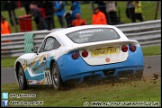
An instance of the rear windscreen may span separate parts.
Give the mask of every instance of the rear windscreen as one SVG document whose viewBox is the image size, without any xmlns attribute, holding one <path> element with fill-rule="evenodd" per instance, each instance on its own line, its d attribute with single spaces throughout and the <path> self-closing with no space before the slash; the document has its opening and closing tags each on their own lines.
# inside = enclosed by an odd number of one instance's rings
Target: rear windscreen
<svg viewBox="0 0 162 108">
<path fill-rule="evenodd" d="M 66 34 L 73 42 L 78 43 L 84 43 L 93 42 L 102 41 L 109 40 L 118 39 L 119 37 L 119 36 L 114 29 L 110 28 L 92 28 L 88 29 L 80 30 Z"/>
</svg>

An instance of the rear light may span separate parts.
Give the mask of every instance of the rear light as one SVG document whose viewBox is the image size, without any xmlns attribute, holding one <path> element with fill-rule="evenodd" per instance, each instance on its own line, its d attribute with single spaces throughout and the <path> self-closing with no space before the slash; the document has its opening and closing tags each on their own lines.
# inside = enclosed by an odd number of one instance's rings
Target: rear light
<svg viewBox="0 0 162 108">
<path fill-rule="evenodd" d="M 127 52 L 128 48 L 126 45 L 123 45 L 121 49 L 122 49 L 123 52 Z"/>
<path fill-rule="evenodd" d="M 130 51 L 135 52 L 136 50 L 136 46 L 132 45 L 130 47 Z"/>
<path fill-rule="evenodd" d="M 87 57 L 88 56 L 88 52 L 85 50 L 83 50 L 82 55 L 83 57 Z"/>
<path fill-rule="evenodd" d="M 74 59 L 77 59 L 79 57 L 78 53 L 74 52 L 72 55 L 73 60 Z"/>
</svg>

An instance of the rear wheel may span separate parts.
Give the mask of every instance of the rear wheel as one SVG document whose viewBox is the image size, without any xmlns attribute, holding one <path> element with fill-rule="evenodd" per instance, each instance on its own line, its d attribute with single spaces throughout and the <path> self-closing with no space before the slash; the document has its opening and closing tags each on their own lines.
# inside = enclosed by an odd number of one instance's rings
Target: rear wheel
<svg viewBox="0 0 162 108">
<path fill-rule="evenodd" d="M 19 86 L 21 90 L 23 90 L 27 89 L 28 85 L 27 87 L 27 82 L 25 77 L 23 68 L 22 68 L 21 64 L 19 64 L 18 69 L 18 76 L 17 74 Z"/>
<path fill-rule="evenodd" d="M 63 88 L 63 82 L 61 78 L 59 69 L 57 63 L 53 62 L 52 64 L 51 71 L 51 76 L 53 88 L 56 90 L 59 90 Z"/>
</svg>

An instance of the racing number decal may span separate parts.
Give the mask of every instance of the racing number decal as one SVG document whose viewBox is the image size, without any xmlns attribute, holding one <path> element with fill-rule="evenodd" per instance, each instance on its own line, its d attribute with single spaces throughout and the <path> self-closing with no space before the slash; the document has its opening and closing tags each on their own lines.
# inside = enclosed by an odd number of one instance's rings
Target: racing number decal
<svg viewBox="0 0 162 108">
<path fill-rule="evenodd" d="M 47 84 L 52 84 L 50 72 L 49 70 L 44 70 L 44 76 Z"/>
</svg>

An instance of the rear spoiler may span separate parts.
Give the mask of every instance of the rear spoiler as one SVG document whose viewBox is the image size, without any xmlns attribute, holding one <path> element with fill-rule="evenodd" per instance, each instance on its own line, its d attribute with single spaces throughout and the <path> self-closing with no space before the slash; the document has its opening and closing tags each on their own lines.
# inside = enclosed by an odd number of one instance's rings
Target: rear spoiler
<svg viewBox="0 0 162 108">
<path fill-rule="evenodd" d="M 77 44 L 74 46 L 72 47 L 74 48 L 68 51 L 69 52 L 76 50 L 83 49 L 87 47 L 92 47 L 100 45 L 100 46 L 111 45 L 119 45 L 124 44 L 122 45 L 126 44 L 125 45 L 129 44 L 136 45 L 140 46 L 138 42 L 139 41 L 133 40 L 115 40 L 111 41 L 106 41 L 91 43 L 86 44 L 88 43 L 78 44 Z"/>
</svg>

